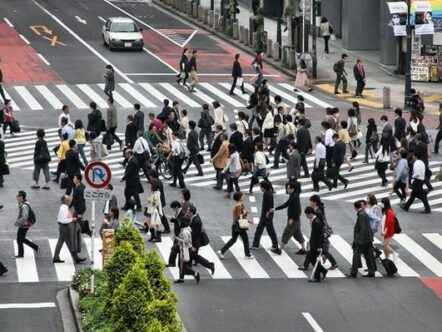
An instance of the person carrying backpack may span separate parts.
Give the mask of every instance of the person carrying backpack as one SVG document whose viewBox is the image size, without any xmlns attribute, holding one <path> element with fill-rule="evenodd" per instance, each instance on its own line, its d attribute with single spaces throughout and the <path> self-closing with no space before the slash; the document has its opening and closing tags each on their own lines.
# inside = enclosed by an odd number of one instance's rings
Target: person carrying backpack
<svg viewBox="0 0 442 332">
<path fill-rule="evenodd" d="M 338 90 L 339 86 L 342 80 L 343 86 L 343 93 L 350 93 L 347 89 L 347 77 L 346 79 L 347 74 L 345 70 L 345 63 L 348 57 L 347 54 L 343 53 L 340 60 L 335 63 L 333 67 L 333 70 L 336 74 L 336 79 L 334 91 L 334 94 L 341 94 Z"/>
<path fill-rule="evenodd" d="M 391 255 L 396 263 L 397 257 L 398 259 L 399 254 L 395 253 L 391 247 L 390 243 L 393 237 L 396 232 L 396 222 L 394 213 L 391 207 L 391 204 L 389 198 L 385 197 L 381 199 L 383 213 L 382 224 L 381 232 L 383 236 L 382 244 L 382 248 L 384 252 L 385 258 L 389 259 Z"/>
<path fill-rule="evenodd" d="M 16 258 L 24 258 L 24 249 L 23 244 L 25 244 L 32 248 L 38 254 L 40 250 L 40 246 L 27 239 L 26 235 L 29 229 L 36 221 L 35 215 L 30 205 L 26 200 L 26 192 L 20 190 L 16 196 L 18 204 L 18 216 L 14 226 L 18 227 L 17 238 L 18 254 L 13 256 Z"/>
</svg>

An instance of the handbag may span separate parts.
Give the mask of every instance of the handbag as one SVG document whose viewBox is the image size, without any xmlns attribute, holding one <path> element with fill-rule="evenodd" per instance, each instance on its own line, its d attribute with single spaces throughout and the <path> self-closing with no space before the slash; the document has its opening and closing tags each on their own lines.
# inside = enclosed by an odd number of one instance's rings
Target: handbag
<svg viewBox="0 0 442 332">
<path fill-rule="evenodd" d="M 224 112 L 223 116 L 223 120 L 226 124 L 227 123 L 229 122 L 229 118 L 228 117 Z"/>
<path fill-rule="evenodd" d="M 205 227 L 202 227 L 201 232 L 201 241 L 200 245 L 201 247 L 206 246 L 210 243 L 210 240 L 204 228 Z"/>
<path fill-rule="evenodd" d="M 68 179 L 68 177 L 63 177 L 60 182 L 60 189 L 67 189 Z"/>
<path fill-rule="evenodd" d="M 187 74 L 183 71 L 181 71 L 179 77 L 181 78 L 179 79 L 184 79 L 186 75 Z"/>
<path fill-rule="evenodd" d="M 189 249 L 185 248 L 183 248 L 183 261 L 185 262 L 189 262 L 190 260 L 190 254 Z"/>
<path fill-rule="evenodd" d="M 157 210 L 158 209 L 155 209 L 151 216 L 151 224 L 154 225 L 160 225 L 161 223 L 161 218 Z"/>
<path fill-rule="evenodd" d="M 79 223 L 81 230 L 81 234 L 91 234 L 90 226 L 89 225 L 89 221 L 87 220 L 81 219 L 80 218 Z"/>
<path fill-rule="evenodd" d="M 238 221 L 239 227 L 241 229 L 247 230 L 249 227 L 249 221 L 241 215 Z"/>
<path fill-rule="evenodd" d="M 236 85 L 237 87 L 241 87 L 243 84 L 243 77 L 238 77 L 237 80 Z"/>
<path fill-rule="evenodd" d="M 5 164 L 0 165 L 0 171 L 2 174 L 3 175 L 9 175 L 10 173 L 9 165 L 5 163 Z"/>
<path fill-rule="evenodd" d="M 204 164 L 204 159 L 203 155 L 202 155 L 198 153 L 197 156 L 199 164 Z"/>
</svg>

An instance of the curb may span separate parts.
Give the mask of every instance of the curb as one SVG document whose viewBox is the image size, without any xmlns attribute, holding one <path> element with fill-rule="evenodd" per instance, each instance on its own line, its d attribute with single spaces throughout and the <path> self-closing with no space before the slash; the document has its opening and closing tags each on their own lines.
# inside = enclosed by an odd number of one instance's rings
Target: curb
<svg viewBox="0 0 442 332">
<path fill-rule="evenodd" d="M 69 288 L 65 288 L 57 292 L 56 296 L 57 304 L 60 313 L 63 329 L 64 332 L 79 332 L 78 326 L 78 322 L 76 320 L 77 317 L 73 314 L 70 295 L 69 292 Z"/>
<path fill-rule="evenodd" d="M 81 313 L 78 308 L 79 299 L 79 295 L 77 291 L 75 291 L 70 285 L 68 289 L 67 288 L 67 293 L 71 311 L 72 316 L 74 319 L 75 326 L 77 332 L 83 332 L 82 326 L 81 325 L 82 317 Z"/>
<path fill-rule="evenodd" d="M 196 19 L 191 18 L 187 16 L 187 14 L 181 12 L 173 7 L 166 4 L 161 1 L 157 0 L 151 0 L 154 4 L 164 9 L 169 11 L 180 18 L 198 27 L 202 30 L 206 31 L 239 49 L 244 52 L 252 56 L 255 56 L 255 52 L 253 48 L 247 47 L 235 40 L 231 39 L 227 36 L 220 32 L 213 29 L 201 22 Z M 279 66 L 279 62 L 273 61 L 268 56 L 263 56 L 263 62 L 267 65 L 273 69 L 281 72 L 293 79 L 296 77 L 296 73 L 292 70 L 287 69 Z"/>
</svg>

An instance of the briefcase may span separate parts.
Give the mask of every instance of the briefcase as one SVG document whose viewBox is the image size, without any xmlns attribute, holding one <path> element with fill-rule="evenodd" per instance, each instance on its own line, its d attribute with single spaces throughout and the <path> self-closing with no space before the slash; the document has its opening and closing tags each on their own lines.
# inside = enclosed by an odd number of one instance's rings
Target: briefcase
<svg viewBox="0 0 442 332">
<path fill-rule="evenodd" d="M 381 259 L 381 263 L 383 266 L 386 272 L 389 277 L 393 277 L 398 271 L 396 266 L 394 262 L 392 260 L 388 259 Z"/>
<path fill-rule="evenodd" d="M 199 164 L 204 164 L 204 159 L 203 155 L 202 155 L 198 153 L 197 156 Z"/>
<path fill-rule="evenodd" d="M 9 165 L 7 164 L 3 164 L 1 165 L 0 166 L 0 171 L 2 174 L 3 175 L 9 175 L 10 173 Z"/>
<path fill-rule="evenodd" d="M 92 233 L 89 225 L 89 221 L 87 220 L 80 219 L 79 222 L 82 234 L 86 234 L 90 235 Z"/>
</svg>

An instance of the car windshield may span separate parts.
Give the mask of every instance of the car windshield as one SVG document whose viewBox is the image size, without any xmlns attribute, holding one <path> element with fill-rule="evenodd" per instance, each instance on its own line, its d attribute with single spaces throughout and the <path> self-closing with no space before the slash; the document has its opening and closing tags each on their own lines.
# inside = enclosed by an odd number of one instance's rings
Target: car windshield
<svg viewBox="0 0 442 332">
<path fill-rule="evenodd" d="M 138 32 L 139 30 L 137 26 L 133 23 L 127 22 L 122 22 L 120 23 L 112 23 L 110 31 L 113 32 Z"/>
</svg>

